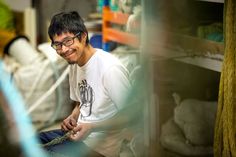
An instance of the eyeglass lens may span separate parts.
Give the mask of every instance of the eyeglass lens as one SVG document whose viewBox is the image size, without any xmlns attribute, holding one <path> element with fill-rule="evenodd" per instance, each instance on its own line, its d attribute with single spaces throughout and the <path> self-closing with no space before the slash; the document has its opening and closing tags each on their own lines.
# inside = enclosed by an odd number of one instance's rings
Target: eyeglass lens
<svg viewBox="0 0 236 157">
<path fill-rule="evenodd" d="M 52 44 L 52 47 L 57 50 L 58 50 L 62 49 L 62 45 L 66 46 L 67 47 L 73 44 L 74 43 L 74 39 L 79 36 L 80 33 L 77 34 L 73 37 L 68 37 L 65 39 L 63 40 L 65 41 L 60 42 L 56 42 Z"/>
</svg>

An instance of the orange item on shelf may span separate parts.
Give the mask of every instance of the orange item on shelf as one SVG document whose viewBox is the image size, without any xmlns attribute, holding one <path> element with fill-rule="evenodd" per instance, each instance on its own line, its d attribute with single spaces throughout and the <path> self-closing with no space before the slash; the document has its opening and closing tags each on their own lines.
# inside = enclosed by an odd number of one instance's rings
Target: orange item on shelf
<svg viewBox="0 0 236 157">
<path fill-rule="evenodd" d="M 138 37 L 136 35 L 120 30 L 115 29 L 111 27 L 111 23 L 121 25 L 126 25 L 129 15 L 121 12 L 111 12 L 109 6 L 104 6 L 103 9 L 103 24 L 102 28 L 103 34 L 103 43 L 108 43 L 106 42 L 112 41 L 123 44 L 129 45 L 133 47 L 138 47 L 139 43 Z"/>
</svg>

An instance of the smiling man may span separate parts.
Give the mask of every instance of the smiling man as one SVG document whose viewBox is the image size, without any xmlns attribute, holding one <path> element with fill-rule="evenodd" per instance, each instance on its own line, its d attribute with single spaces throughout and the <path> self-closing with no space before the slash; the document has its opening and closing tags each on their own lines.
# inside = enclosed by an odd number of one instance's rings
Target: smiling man
<svg viewBox="0 0 236 157">
<path fill-rule="evenodd" d="M 123 138 L 124 140 L 123 130 L 130 120 L 124 116 L 119 116 L 119 112 L 125 108 L 126 104 L 126 98 L 130 90 L 129 74 L 126 68 L 122 65 L 120 61 L 112 55 L 100 49 L 93 48 L 89 42 L 87 30 L 82 19 L 77 12 L 63 12 L 53 16 L 48 31 L 49 36 L 52 42 L 51 46 L 56 50 L 58 54 L 64 58 L 70 65 L 69 81 L 70 87 L 70 98 L 77 103 L 72 113 L 61 123 L 61 129 L 40 133 L 39 137 L 43 144 L 50 142 L 54 138 L 63 136 L 68 131 L 72 132 L 68 140 L 58 144 L 46 147 L 47 150 L 54 152 L 76 157 L 83 156 L 107 156 L 111 157 L 119 156 L 119 152 Z"/>
</svg>

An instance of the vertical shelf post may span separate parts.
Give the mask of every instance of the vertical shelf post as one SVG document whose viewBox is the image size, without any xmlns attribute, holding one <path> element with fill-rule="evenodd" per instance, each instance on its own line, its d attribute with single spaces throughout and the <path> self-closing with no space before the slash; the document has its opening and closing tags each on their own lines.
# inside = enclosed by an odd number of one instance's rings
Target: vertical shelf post
<svg viewBox="0 0 236 157">
<path fill-rule="evenodd" d="M 102 30 L 103 34 L 102 37 L 103 45 L 102 43 L 103 50 L 108 51 L 110 50 L 110 45 L 108 41 L 105 37 L 104 34 L 104 30 L 110 26 L 109 22 L 107 21 L 107 17 L 105 13 L 109 11 L 110 11 L 109 2 L 109 0 L 104 0 L 102 13 L 103 17 L 102 15 L 103 20 L 101 21 L 103 21 L 102 26 Z"/>
</svg>

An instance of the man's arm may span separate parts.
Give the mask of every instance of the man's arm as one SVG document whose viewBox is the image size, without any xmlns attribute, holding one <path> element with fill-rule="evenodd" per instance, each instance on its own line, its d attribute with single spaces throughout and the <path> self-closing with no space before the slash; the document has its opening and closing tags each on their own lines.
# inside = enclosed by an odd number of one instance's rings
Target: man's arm
<svg viewBox="0 0 236 157">
<path fill-rule="evenodd" d="M 140 118 L 142 112 L 140 104 L 132 102 L 128 101 L 130 102 L 127 102 L 127 106 L 121 110 L 114 116 L 113 117 L 108 119 L 101 122 L 93 123 L 92 129 L 93 131 L 110 130 L 115 130 L 122 129 L 126 127 L 130 126 Z"/>
<path fill-rule="evenodd" d="M 125 108 L 119 112 L 113 117 L 109 119 L 105 120 L 101 122 L 91 123 L 80 123 L 82 122 L 77 123 L 77 126 L 73 128 L 74 135 L 73 133 L 70 137 L 71 140 L 77 141 L 86 138 L 90 133 L 94 131 L 98 131 L 115 130 L 122 129 L 133 124 L 134 121 L 138 120 L 141 115 L 140 114 L 140 109 L 142 109 L 134 104 Z"/>
<path fill-rule="evenodd" d="M 127 70 L 122 66 L 113 66 L 108 69 L 104 75 L 103 80 L 103 84 L 107 94 L 113 102 L 116 107 L 118 111 L 116 115 L 111 118 L 107 119 L 107 120 L 96 123 L 93 128 L 98 131 L 101 130 L 113 130 L 125 128 L 128 125 L 130 125 L 130 121 L 133 120 L 133 119 L 136 114 L 138 108 L 137 103 L 133 103 L 138 99 L 134 96 L 135 93 L 132 88 L 129 78 L 129 74 Z M 132 96 L 131 94 L 132 91 Z"/>
<path fill-rule="evenodd" d="M 75 102 L 75 106 L 71 114 L 74 118 L 78 119 L 80 112 L 80 103 L 79 102 Z"/>
<path fill-rule="evenodd" d="M 63 121 L 61 125 L 61 129 L 64 131 L 68 131 L 73 129 L 77 124 L 77 121 L 80 113 L 79 102 L 75 102 L 75 106 L 71 114 L 65 119 Z"/>
</svg>

